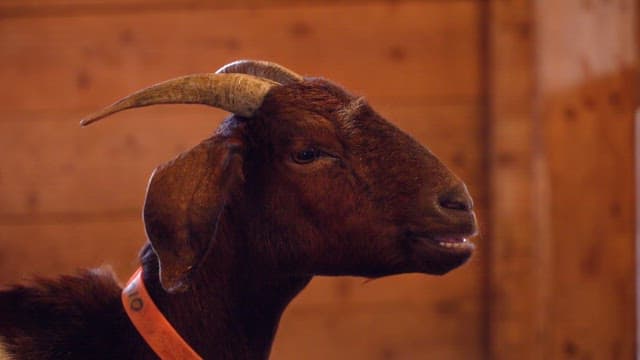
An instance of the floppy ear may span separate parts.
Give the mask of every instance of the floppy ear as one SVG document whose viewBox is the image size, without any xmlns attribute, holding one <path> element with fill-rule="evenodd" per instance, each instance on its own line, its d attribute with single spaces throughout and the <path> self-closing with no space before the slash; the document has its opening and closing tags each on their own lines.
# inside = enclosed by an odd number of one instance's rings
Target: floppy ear
<svg viewBox="0 0 640 360">
<path fill-rule="evenodd" d="M 160 270 L 160 281 L 164 289 L 169 292 L 182 291 L 188 289 L 188 278 L 190 273 L 199 263 L 214 241 L 218 220 L 232 189 L 233 185 L 242 180 L 242 147 L 239 141 L 214 137 L 204 141 L 190 150 L 181 154 L 175 159 L 156 168 L 149 181 L 143 215 L 147 236 L 159 260 Z"/>
</svg>

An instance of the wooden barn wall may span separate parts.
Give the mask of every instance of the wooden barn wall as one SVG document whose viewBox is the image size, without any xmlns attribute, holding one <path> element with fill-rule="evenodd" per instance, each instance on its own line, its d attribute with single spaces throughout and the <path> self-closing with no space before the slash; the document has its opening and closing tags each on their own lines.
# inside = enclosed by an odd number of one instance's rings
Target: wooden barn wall
<svg viewBox="0 0 640 360">
<path fill-rule="evenodd" d="M 548 233 L 552 240 L 548 247 L 550 263 L 548 289 L 548 341 L 546 358 L 631 359 L 635 357 L 636 312 L 634 308 L 636 291 L 634 237 L 635 232 L 634 177 L 634 114 L 638 107 L 638 48 L 635 39 L 638 23 L 638 2 L 629 0 L 601 2 L 543 0 L 538 5 L 544 15 L 539 17 L 539 48 L 538 59 L 541 136 L 544 140 L 544 158 L 547 163 L 549 212 Z"/>
<path fill-rule="evenodd" d="M 81 117 L 141 87 L 182 74 L 215 70 L 218 66 L 239 58 L 270 59 L 304 74 L 325 76 L 368 98 L 376 109 L 429 147 L 467 181 L 480 209 L 484 209 L 482 124 L 479 119 L 480 79 L 480 6 L 474 1 L 380 2 L 318 2 L 307 3 L 246 1 L 223 7 L 204 2 L 150 1 L 4 1 L 0 2 L 0 76 L 6 86 L 0 87 L 0 268 L 0 284 L 22 280 L 34 274 L 51 276 L 79 268 L 111 264 L 123 280 L 136 267 L 136 253 L 145 240 L 140 214 L 147 179 L 154 167 L 193 145 L 210 134 L 225 114 L 209 108 L 181 106 L 154 107 L 121 114 L 96 126 L 80 129 L 77 122 Z M 467 266 L 445 277 L 399 276 L 366 283 L 357 278 L 317 278 L 286 311 L 275 344 L 273 359 L 474 359 L 483 355 L 483 257 L 481 252 Z"/>
<path fill-rule="evenodd" d="M 536 246 L 541 239 L 539 216 L 547 210 L 538 206 L 536 201 L 541 198 L 536 185 L 541 178 L 536 170 L 536 158 L 539 147 L 533 140 L 537 131 L 538 122 L 535 118 L 535 44 L 533 36 L 535 21 L 531 1 L 492 1 L 485 4 L 485 47 L 483 72 L 486 85 L 486 97 L 487 151 L 489 222 L 487 305 L 488 358 L 493 359 L 511 359 L 515 356 L 522 359 L 544 359 L 537 354 L 541 339 L 539 331 L 541 312 L 545 309 L 540 302 L 542 273 L 549 265 Z"/>
<path fill-rule="evenodd" d="M 477 240 L 479 251 L 469 264 L 444 277 L 405 275 L 365 283 L 359 278 L 318 278 L 286 309 L 272 356 L 276 359 L 632 359 L 636 352 L 634 231 L 633 114 L 638 105 L 638 7 L 637 1 L 526 0 L 518 1 L 440 0 L 418 1 L 351 1 L 242 0 L 238 2 L 193 0 L 4 0 L 0 2 L 0 75 L 6 85 L 0 88 L 0 270 L 0 284 L 19 281 L 34 274 L 51 275 L 109 263 L 123 279 L 136 267 L 136 252 L 145 240 L 139 214 L 147 179 L 154 167 L 206 138 L 226 114 L 206 107 L 167 106 L 136 110 L 82 130 L 76 124 L 82 116 L 138 88 L 181 74 L 214 70 L 223 63 L 240 58 L 262 58 L 279 62 L 303 74 L 325 76 L 368 98 L 381 113 L 429 147 L 467 182 L 478 206 L 482 234 Z"/>
<path fill-rule="evenodd" d="M 531 0 L 527 1 L 490 1 L 485 3 L 487 49 L 483 71 L 487 83 L 489 188 L 488 299 L 489 359 L 631 359 L 636 357 L 635 260 L 634 113 L 638 107 L 638 1 Z"/>
</svg>

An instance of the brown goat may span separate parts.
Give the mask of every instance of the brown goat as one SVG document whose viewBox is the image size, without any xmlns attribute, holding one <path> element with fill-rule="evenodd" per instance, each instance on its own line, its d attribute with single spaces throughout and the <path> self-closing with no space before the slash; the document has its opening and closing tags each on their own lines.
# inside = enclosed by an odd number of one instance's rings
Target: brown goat
<svg viewBox="0 0 640 360">
<path fill-rule="evenodd" d="M 266 62 L 242 61 L 225 66 L 215 74 L 194 75 L 168 81 L 138 92 L 84 121 L 85 124 L 120 110 L 160 103 L 201 103 L 221 107 L 232 112 L 213 136 L 155 170 L 149 183 L 143 216 L 149 242 L 140 254 L 143 279 L 155 303 L 179 334 L 205 359 L 267 359 L 279 320 L 287 304 L 307 285 L 314 275 L 352 275 L 372 278 L 401 273 L 443 274 L 466 262 L 475 247 L 466 238 L 477 232 L 471 199 L 464 184 L 424 147 L 381 117 L 362 99 L 321 78 L 304 78 L 280 66 Z M 0 337 L 10 359 L 147 359 L 158 358 L 130 323 L 120 301 L 121 288 L 110 271 L 96 270 L 52 280 L 38 280 L 30 286 L 15 286 L 0 292 Z"/>
</svg>

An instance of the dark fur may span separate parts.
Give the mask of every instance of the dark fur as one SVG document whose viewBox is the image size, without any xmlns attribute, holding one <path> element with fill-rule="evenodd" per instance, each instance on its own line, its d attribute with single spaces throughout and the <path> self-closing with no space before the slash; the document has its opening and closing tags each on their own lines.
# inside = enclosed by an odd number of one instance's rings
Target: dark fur
<svg viewBox="0 0 640 360">
<path fill-rule="evenodd" d="M 144 215 L 150 243 L 141 253 L 145 282 L 160 309 L 185 339 L 206 359 L 267 359 L 282 311 L 315 275 L 351 275 L 374 277 L 411 272 L 443 274 L 465 262 L 471 254 L 446 251 L 423 239 L 441 236 L 469 236 L 475 232 L 475 220 L 465 186 L 427 150 L 375 113 L 364 101 L 321 79 L 311 79 L 272 89 L 254 118 L 229 117 L 221 126 L 216 135 L 156 171 L 148 191 Z M 155 358 L 127 320 L 119 300 L 120 288 L 109 273 L 86 272 L 76 277 L 63 277 L 55 281 L 40 280 L 30 287 L 19 286 L 0 293 L 0 332 L 10 352 L 21 358 L 128 358 Z M 291 160 L 294 153 L 309 147 L 323 150 L 323 155 L 310 164 L 300 165 Z"/>
<path fill-rule="evenodd" d="M 107 359 L 138 358 L 137 355 L 149 351 L 128 320 L 120 302 L 120 287 L 114 279 L 111 270 L 82 271 L 77 276 L 63 276 L 55 280 L 39 279 L 29 286 L 14 286 L 0 292 L 0 329 L 7 351 L 19 359 Z"/>
</svg>

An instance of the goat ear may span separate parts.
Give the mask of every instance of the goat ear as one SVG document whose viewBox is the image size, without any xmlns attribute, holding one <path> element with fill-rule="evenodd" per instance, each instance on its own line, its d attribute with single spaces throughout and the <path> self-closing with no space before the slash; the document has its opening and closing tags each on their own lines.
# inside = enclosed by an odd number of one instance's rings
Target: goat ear
<svg viewBox="0 0 640 360">
<path fill-rule="evenodd" d="M 235 182 L 242 181 L 242 159 L 240 142 L 214 137 L 204 141 L 192 149 L 180 155 L 175 159 L 156 168 L 149 181 L 143 214 L 147 236 L 159 260 L 161 286 L 168 292 L 185 291 L 188 287 L 188 278 L 190 273 L 199 263 L 214 241 L 218 220 Z"/>
</svg>

